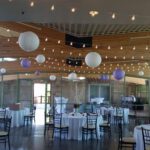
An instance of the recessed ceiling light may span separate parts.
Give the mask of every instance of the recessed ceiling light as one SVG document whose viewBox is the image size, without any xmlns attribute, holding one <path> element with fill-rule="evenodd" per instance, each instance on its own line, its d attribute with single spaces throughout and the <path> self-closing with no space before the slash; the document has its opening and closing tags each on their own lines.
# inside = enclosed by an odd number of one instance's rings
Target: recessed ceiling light
<svg viewBox="0 0 150 150">
<path fill-rule="evenodd" d="M 115 19 L 116 18 L 116 14 L 114 12 L 112 15 L 112 19 Z"/>
<path fill-rule="evenodd" d="M 90 17 L 94 17 L 100 13 L 97 11 L 91 11 L 88 13 L 92 16 Z"/>
<path fill-rule="evenodd" d="M 71 8 L 71 12 L 75 13 L 74 12 L 77 10 L 75 8 Z"/>
<path fill-rule="evenodd" d="M 135 16 L 134 14 L 131 18 L 132 21 L 135 21 Z"/>
<path fill-rule="evenodd" d="M 32 7 L 34 6 L 34 2 L 32 0 L 30 3 L 31 8 Z"/>
<path fill-rule="evenodd" d="M 55 6 L 53 4 L 51 7 L 52 12 L 55 8 Z"/>
</svg>

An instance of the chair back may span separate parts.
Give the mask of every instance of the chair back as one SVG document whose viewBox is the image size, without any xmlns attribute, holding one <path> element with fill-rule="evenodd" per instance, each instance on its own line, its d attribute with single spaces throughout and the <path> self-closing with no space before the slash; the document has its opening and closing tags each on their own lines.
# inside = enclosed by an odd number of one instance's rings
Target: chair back
<svg viewBox="0 0 150 150">
<path fill-rule="evenodd" d="M 143 140 L 144 150 L 146 150 L 146 148 L 149 144 L 150 147 L 150 129 L 146 129 L 142 127 L 142 132 Z"/>
<path fill-rule="evenodd" d="M 6 109 L 0 109 L 0 119 L 4 119 L 6 116 Z"/>
<path fill-rule="evenodd" d="M 87 128 L 94 127 L 92 128 L 96 128 L 97 122 L 97 116 L 98 118 L 97 114 L 93 113 L 94 114 L 90 113 L 88 114 L 87 115 L 87 124 L 86 122 Z"/>
<path fill-rule="evenodd" d="M 34 116 L 35 116 L 36 108 L 36 106 L 33 106 L 30 111 L 30 114 Z"/>
<path fill-rule="evenodd" d="M 58 126 L 57 127 L 59 126 L 60 128 L 62 125 L 62 114 L 55 114 L 54 119 L 53 123 L 54 121 L 54 127 Z"/>
<path fill-rule="evenodd" d="M 5 118 L 5 123 L 4 130 L 9 133 L 8 134 L 9 136 L 11 125 L 11 123 L 12 117 L 8 118 Z"/>
<path fill-rule="evenodd" d="M 124 116 L 124 109 L 122 108 L 116 108 L 116 115 L 123 116 Z"/>
</svg>

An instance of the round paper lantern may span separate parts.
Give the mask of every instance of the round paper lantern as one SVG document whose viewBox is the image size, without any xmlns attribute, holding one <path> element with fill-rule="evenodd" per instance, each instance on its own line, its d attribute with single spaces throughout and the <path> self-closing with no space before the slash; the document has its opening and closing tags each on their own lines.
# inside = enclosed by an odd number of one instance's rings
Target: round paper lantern
<svg viewBox="0 0 150 150">
<path fill-rule="evenodd" d="M 99 66 L 102 60 L 101 56 L 96 52 L 91 52 L 87 54 L 85 58 L 85 63 L 90 67 L 95 67 Z"/>
<path fill-rule="evenodd" d="M 23 58 L 25 59 L 22 59 L 20 63 L 23 68 L 29 68 L 31 65 L 31 60 L 30 62 L 27 58 Z"/>
<path fill-rule="evenodd" d="M 36 76 L 40 75 L 40 71 L 38 70 L 36 70 L 35 73 L 35 75 L 38 75 Z"/>
<path fill-rule="evenodd" d="M 1 74 L 5 74 L 6 73 L 6 69 L 5 68 L 1 68 L 0 71 Z"/>
<path fill-rule="evenodd" d="M 29 52 L 36 50 L 39 46 L 40 42 L 40 41 L 37 35 L 34 33 L 30 31 L 26 31 L 28 32 L 24 32 L 20 34 L 18 41 L 19 45 L 24 51 Z"/>
<path fill-rule="evenodd" d="M 105 81 L 108 80 L 109 80 L 109 75 L 105 74 L 101 75 L 100 79 Z"/>
<path fill-rule="evenodd" d="M 77 78 L 77 74 L 73 72 L 69 74 L 68 77 L 69 80 L 76 80 Z"/>
<path fill-rule="evenodd" d="M 56 76 L 54 75 L 50 75 L 49 78 L 51 81 L 55 81 L 56 80 Z"/>
<path fill-rule="evenodd" d="M 38 56 L 37 54 L 36 61 L 39 63 L 44 63 L 45 61 L 45 56 L 41 54 L 39 54 Z"/>
<path fill-rule="evenodd" d="M 117 80 L 121 80 L 125 75 L 125 72 L 120 69 L 116 69 L 113 73 L 113 77 Z"/>
<path fill-rule="evenodd" d="M 138 72 L 139 76 L 143 76 L 144 74 L 144 72 L 142 71 L 140 71 Z"/>
</svg>

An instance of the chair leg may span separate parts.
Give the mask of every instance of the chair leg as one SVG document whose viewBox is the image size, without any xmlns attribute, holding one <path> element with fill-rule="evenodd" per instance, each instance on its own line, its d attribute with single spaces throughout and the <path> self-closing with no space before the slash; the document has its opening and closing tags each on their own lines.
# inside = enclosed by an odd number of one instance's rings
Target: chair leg
<svg viewBox="0 0 150 150">
<path fill-rule="evenodd" d="M 9 150 L 10 150 L 10 138 L 8 136 L 8 142 Z"/>
</svg>

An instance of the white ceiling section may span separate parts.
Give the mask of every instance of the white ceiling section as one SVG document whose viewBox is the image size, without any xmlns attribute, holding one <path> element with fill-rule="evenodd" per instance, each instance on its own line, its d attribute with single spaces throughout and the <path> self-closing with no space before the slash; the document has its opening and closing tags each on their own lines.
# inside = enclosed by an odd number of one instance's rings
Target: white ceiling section
<svg viewBox="0 0 150 150">
<path fill-rule="evenodd" d="M 22 21 L 26 22 L 45 23 L 53 23 L 84 24 L 139 24 L 150 24 L 150 9 L 149 11 L 150 4 L 150 0 L 95 0 L 33 0 L 34 3 L 34 7 L 31 7 L 30 4 L 32 0 L 0 0 L 0 20 L 3 21 Z M 95 10 L 99 12 L 98 16 L 92 17 L 90 16 L 88 12 L 92 10 Z M 112 13 L 116 13 L 116 19 L 112 19 L 111 17 Z M 131 16 L 135 14 L 135 21 L 131 21 Z M 76 10 L 74 13 L 70 12 L 71 8 L 75 8 Z M 51 11 L 51 6 L 54 5 L 55 9 L 54 11 Z"/>
</svg>

